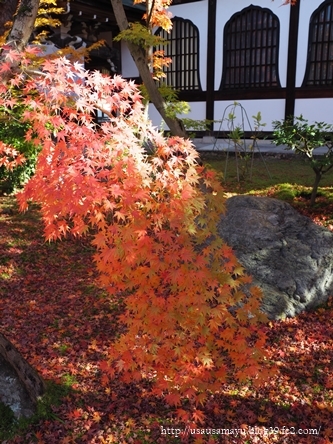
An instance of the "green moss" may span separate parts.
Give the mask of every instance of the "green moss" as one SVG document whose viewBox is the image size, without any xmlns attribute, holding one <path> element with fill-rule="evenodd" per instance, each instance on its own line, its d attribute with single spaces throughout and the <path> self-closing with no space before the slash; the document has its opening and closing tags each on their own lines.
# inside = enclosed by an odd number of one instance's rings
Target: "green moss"
<svg viewBox="0 0 333 444">
<path fill-rule="evenodd" d="M 32 424 L 36 424 L 42 420 L 57 420 L 61 422 L 62 420 L 53 413 L 52 406 L 60 405 L 63 398 L 67 396 L 72 392 L 71 385 L 67 379 L 60 385 L 50 381 L 46 383 L 46 391 L 42 398 L 38 402 L 36 413 L 30 418 L 24 418 L 16 419 L 11 409 L 2 403 L 0 401 L 0 442 L 3 442 L 12 438 L 17 435 L 24 435 L 28 427 Z"/>
</svg>

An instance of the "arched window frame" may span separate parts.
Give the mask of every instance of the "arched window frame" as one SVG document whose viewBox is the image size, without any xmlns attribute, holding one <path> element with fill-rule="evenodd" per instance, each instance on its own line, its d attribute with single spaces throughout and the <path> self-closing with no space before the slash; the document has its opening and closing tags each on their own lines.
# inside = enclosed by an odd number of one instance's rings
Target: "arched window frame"
<svg viewBox="0 0 333 444">
<path fill-rule="evenodd" d="M 333 86 L 333 1 L 329 0 L 324 2 L 315 10 L 311 16 L 309 26 L 309 36 L 306 69 L 302 87 L 322 87 Z"/>
<path fill-rule="evenodd" d="M 157 30 L 156 35 L 160 36 L 168 42 L 166 45 L 160 45 L 155 48 L 157 50 L 164 50 L 166 57 L 169 57 L 173 60 L 169 67 L 166 67 L 162 70 L 166 73 L 166 78 L 162 79 L 162 82 L 180 91 L 202 91 L 199 73 L 199 29 L 189 20 L 175 17 L 172 19 L 173 25 L 172 30 L 168 33 L 161 28 Z"/>
<path fill-rule="evenodd" d="M 224 27 L 223 63 L 222 82 L 221 80 L 220 90 L 226 89 L 259 88 L 281 88 L 278 68 L 279 50 L 280 23 L 277 16 L 269 9 L 251 5 L 234 14 L 229 20 Z"/>
</svg>

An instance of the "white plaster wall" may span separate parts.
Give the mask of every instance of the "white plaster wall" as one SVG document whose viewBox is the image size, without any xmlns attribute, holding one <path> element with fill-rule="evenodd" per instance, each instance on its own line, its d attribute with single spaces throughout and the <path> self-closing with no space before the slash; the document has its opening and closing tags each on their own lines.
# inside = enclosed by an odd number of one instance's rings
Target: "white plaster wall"
<svg viewBox="0 0 333 444">
<path fill-rule="evenodd" d="M 301 115 L 311 123 L 316 122 L 324 122 L 328 123 L 333 124 L 333 98 L 325 98 L 317 99 L 297 99 L 295 103 L 295 116 Z"/>
<path fill-rule="evenodd" d="M 314 12 L 323 1 L 324 0 L 302 0 L 300 7 L 299 35 L 298 41 L 297 54 L 296 84 L 296 87 L 300 87 L 303 81 L 305 73 L 307 56 L 308 45 L 309 29 L 309 24 L 312 13 Z"/>
<path fill-rule="evenodd" d="M 243 120 L 242 118 L 241 107 L 237 106 L 234 109 L 232 101 L 221 101 L 215 102 L 214 112 L 215 114 L 215 120 L 222 120 L 227 118 L 229 113 L 234 113 L 236 117 L 234 121 L 235 126 L 243 126 L 242 122 L 244 121 L 244 130 L 249 131 L 254 128 L 253 115 L 257 115 L 260 111 L 262 119 L 261 122 L 266 124 L 262 129 L 262 131 L 273 131 L 272 121 L 284 119 L 285 99 L 273 99 L 268 101 L 262 100 L 243 100 L 239 102 L 245 110 L 243 113 Z M 220 128 L 224 130 L 228 129 L 227 122 L 223 121 L 222 127 L 219 121 L 214 124 L 214 131 L 218 131 Z"/>
<path fill-rule="evenodd" d="M 168 129 L 168 127 L 162 122 L 162 118 L 158 112 L 157 111 L 154 105 L 150 104 L 149 106 L 149 110 L 148 111 L 149 117 L 154 127 L 156 127 L 161 130 Z"/>
<path fill-rule="evenodd" d="M 125 78 L 132 78 L 139 77 L 139 73 L 138 70 L 125 42 L 121 41 L 121 68 L 122 76 Z"/>
<path fill-rule="evenodd" d="M 243 100 L 238 102 L 243 106 L 245 111 L 243 114 L 245 123 L 244 128 L 245 131 L 249 131 L 254 127 L 253 116 L 261 112 L 262 122 L 266 124 L 262 129 L 264 131 L 272 131 L 273 127 L 272 122 L 275 120 L 280 120 L 284 119 L 285 105 L 285 99 L 273 99 L 268 101 L 264 100 Z M 220 120 L 227 117 L 228 113 L 232 112 L 236 115 L 235 122 L 234 120 L 235 126 L 239 125 L 242 126 L 242 119 L 240 107 L 233 108 L 234 101 L 216 101 L 214 105 L 214 113 L 216 122 L 214 124 L 214 131 L 218 131 L 220 128 Z M 190 102 L 191 111 L 189 114 L 180 116 L 181 117 L 190 118 L 196 120 L 205 120 L 205 116 L 206 106 L 205 102 Z M 162 130 L 169 128 L 162 122 L 161 117 L 154 106 L 150 104 L 149 111 L 149 116 L 153 125 Z M 326 99 L 331 101 L 332 117 L 333 122 L 333 99 Z M 227 129 L 227 125 L 225 121 L 220 129 L 224 130 Z M 314 120 L 325 120 L 325 118 L 321 119 L 317 118 Z M 247 116 L 249 120 L 249 124 L 247 120 Z M 302 114 L 306 117 L 305 113 Z"/>
<path fill-rule="evenodd" d="M 215 91 L 219 88 L 221 83 L 223 66 L 223 33 L 226 22 L 230 19 L 232 15 L 240 11 L 251 4 L 257 6 L 269 9 L 280 19 L 280 35 L 279 58 L 279 75 L 282 88 L 286 86 L 287 58 L 290 5 L 284 5 L 278 0 L 273 1 L 263 0 L 256 0 L 252 3 L 244 0 L 218 0 L 217 5 L 216 49 L 215 66 Z M 313 0 L 304 0 L 309 2 Z"/>
</svg>

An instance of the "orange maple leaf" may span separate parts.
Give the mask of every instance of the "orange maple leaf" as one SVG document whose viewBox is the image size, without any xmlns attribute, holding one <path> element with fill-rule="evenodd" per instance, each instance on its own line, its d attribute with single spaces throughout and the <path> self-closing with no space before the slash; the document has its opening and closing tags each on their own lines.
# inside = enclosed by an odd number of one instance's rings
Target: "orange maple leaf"
<svg viewBox="0 0 333 444">
<path fill-rule="evenodd" d="M 203 424 L 201 423 L 203 423 L 205 419 L 205 415 L 203 411 L 195 409 L 192 414 L 192 419 L 197 423 Z"/>
<path fill-rule="evenodd" d="M 176 393 L 170 393 L 165 396 L 165 399 L 168 404 L 172 406 L 177 406 L 181 404 L 181 398 L 180 394 Z"/>
</svg>

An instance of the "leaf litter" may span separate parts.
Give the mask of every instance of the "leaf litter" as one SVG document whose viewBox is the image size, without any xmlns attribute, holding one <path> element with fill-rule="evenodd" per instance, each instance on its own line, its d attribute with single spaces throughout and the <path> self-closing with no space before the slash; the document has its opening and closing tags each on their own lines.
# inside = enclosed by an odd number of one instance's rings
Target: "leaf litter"
<svg viewBox="0 0 333 444">
<path fill-rule="evenodd" d="M 34 208 L 23 214 L 19 213 L 13 197 L 1 197 L 0 202 L 0 306 L 2 331 L 46 381 L 52 381 L 60 385 L 69 385 L 72 389 L 62 400 L 60 405 L 53 406 L 51 417 L 33 423 L 22 433 L 4 442 L 9 444 L 124 443 L 142 444 L 147 443 L 191 442 L 226 443 L 310 443 L 327 444 L 333 441 L 333 301 L 329 300 L 326 306 L 312 312 L 301 314 L 297 318 L 271 322 L 264 329 L 268 337 L 270 361 L 277 367 L 276 376 L 263 386 L 255 387 L 249 383 L 221 384 L 221 391 L 213 394 L 193 419 L 193 424 L 180 424 L 173 409 L 160 399 L 150 395 L 149 383 L 121 383 L 115 379 L 106 389 L 101 382 L 103 363 L 114 338 L 121 334 L 123 328 L 116 320 L 122 309 L 121 301 L 112 300 L 97 284 L 97 278 L 92 257 L 93 253 L 88 241 L 69 239 L 61 242 L 45 243 L 42 235 L 43 229 L 38 210 Z M 190 407 L 185 403 L 178 408 L 178 417 Z M 185 432 L 175 438 L 176 428 L 181 428 Z"/>
</svg>

